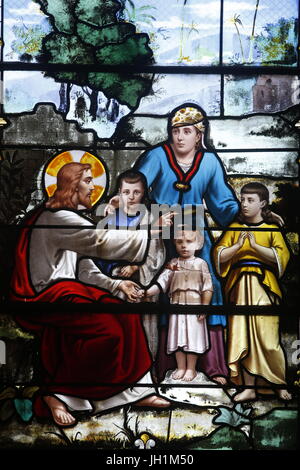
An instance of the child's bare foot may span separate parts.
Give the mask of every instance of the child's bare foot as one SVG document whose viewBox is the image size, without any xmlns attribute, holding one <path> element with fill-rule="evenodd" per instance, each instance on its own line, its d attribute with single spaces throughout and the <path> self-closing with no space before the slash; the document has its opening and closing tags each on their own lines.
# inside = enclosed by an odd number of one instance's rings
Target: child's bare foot
<svg viewBox="0 0 300 470">
<path fill-rule="evenodd" d="M 171 377 L 176 380 L 180 380 L 184 377 L 186 370 L 184 369 L 177 369 L 172 373 Z"/>
<path fill-rule="evenodd" d="M 285 389 L 281 389 L 277 390 L 278 397 L 283 400 L 290 400 L 292 399 L 292 395 Z"/>
<path fill-rule="evenodd" d="M 225 377 L 219 376 L 215 376 L 217 377 L 213 377 L 212 380 L 216 382 L 221 384 L 222 385 L 226 385 L 227 383 L 227 379 Z"/>
<path fill-rule="evenodd" d="M 239 402 L 246 401 L 255 400 L 256 396 L 255 390 L 251 389 L 246 389 L 242 392 L 237 394 L 233 397 L 233 399 L 235 402 Z"/>
<path fill-rule="evenodd" d="M 138 401 L 139 402 L 134 403 L 135 406 L 156 407 L 159 408 L 165 408 L 170 406 L 170 402 L 161 397 L 155 395 L 151 395 L 153 396 L 150 396 Z"/>
<path fill-rule="evenodd" d="M 67 410 L 66 406 L 58 399 L 52 396 L 45 396 L 43 399 L 50 409 L 53 417 L 53 419 L 57 425 L 62 426 L 70 426 L 74 424 L 75 424 L 76 420 Z"/>
<path fill-rule="evenodd" d="M 195 379 L 197 375 L 197 372 L 194 370 L 187 369 L 182 379 L 184 381 L 191 381 Z"/>
</svg>

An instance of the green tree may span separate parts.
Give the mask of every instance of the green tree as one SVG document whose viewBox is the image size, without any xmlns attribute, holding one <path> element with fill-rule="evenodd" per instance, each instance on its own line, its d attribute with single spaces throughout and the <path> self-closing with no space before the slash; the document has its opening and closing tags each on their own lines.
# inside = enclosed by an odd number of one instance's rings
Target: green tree
<svg viewBox="0 0 300 470">
<path fill-rule="evenodd" d="M 42 45 L 42 40 L 46 34 L 42 27 L 38 25 L 25 25 L 23 22 L 22 25 L 14 25 L 12 30 L 16 39 L 12 41 L 11 46 L 12 51 L 17 54 L 20 60 L 23 61 L 30 62 L 39 55 Z"/>
<path fill-rule="evenodd" d="M 264 32 L 260 33 L 255 39 L 255 46 L 261 57 L 262 63 L 268 64 L 269 63 L 276 63 L 291 64 L 295 63 L 297 59 L 296 55 L 297 33 L 297 20 L 294 18 L 288 19 L 280 18 L 277 23 L 268 23 L 264 28 Z"/>
<path fill-rule="evenodd" d="M 53 2 L 45 0 L 34 0 L 49 18 L 53 31 L 44 38 L 42 48 L 41 60 L 50 64 L 68 64 L 85 65 L 81 72 L 69 72 L 49 71 L 45 74 L 52 77 L 58 82 L 73 84 L 83 87 L 88 87 L 92 90 L 90 94 L 90 107 L 89 111 L 92 119 L 96 119 L 98 92 L 102 91 L 108 99 L 115 98 L 119 103 L 124 104 L 133 110 L 137 107 L 141 98 L 149 93 L 152 83 L 152 76 L 124 73 L 103 73 L 89 72 L 88 65 L 146 65 L 152 62 L 152 51 L 149 46 L 149 38 L 147 34 L 137 33 L 134 25 L 128 22 L 117 20 L 117 14 L 121 8 L 121 4 L 116 0 L 57 0 Z"/>
</svg>

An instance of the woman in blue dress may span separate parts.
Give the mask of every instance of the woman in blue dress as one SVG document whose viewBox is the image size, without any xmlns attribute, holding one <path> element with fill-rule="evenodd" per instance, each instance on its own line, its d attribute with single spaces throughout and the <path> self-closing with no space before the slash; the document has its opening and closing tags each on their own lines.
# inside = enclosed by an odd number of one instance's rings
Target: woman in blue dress
<svg viewBox="0 0 300 470">
<path fill-rule="evenodd" d="M 134 168 L 144 174 L 147 180 L 151 200 L 158 204 L 179 205 L 183 206 L 188 205 L 202 205 L 204 201 L 209 212 L 216 223 L 220 226 L 228 226 L 239 211 L 239 204 L 231 187 L 227 184 L 225 172 L 222 163 L 217 155 L 206 148 L 205 139 L 208 128 L 208 124 L 205 114 L 201 108 L 191 103 L 185 103 L 171 112 L 168 121 L 168 140 L 143 153 L 135 164 Z M 223 329 L 226 325 L 226 317 L 222 314 L 217 315 L 213 314 L 208 316 L 208 322 L 210 338 L 210 350 L 200 358 L 199 366 L 209 377 L 221 384 L 225 384 L 228 371 L 225 360 Z M 205 241 L 199 256 L 207 262 L 212 276 L 214 292 L 211 305 L 223 305 L 221 286 L 215 274 L 215 269 L 211 257 L 212 238 L 209 231 L 205 230 Z M 163 377 L 164 372 L 170 365 L 170 360 L 165 353 L 165 336 L 166 328 L 161 328 L 160 351 L 158 359 L 158 376 Z"/>
</svg>

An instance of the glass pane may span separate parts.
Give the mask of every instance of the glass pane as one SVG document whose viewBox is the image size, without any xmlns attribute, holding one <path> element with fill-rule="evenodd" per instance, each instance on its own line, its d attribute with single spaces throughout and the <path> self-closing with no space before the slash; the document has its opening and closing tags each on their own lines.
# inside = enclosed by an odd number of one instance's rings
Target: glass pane
<svg viewBox="0 0 300 470">
<path fill-rule="evenodd" d="M 242 149 L 287 148 L 298 148 L 298 136 L 295 128 L 294 123 L 297 118 L 297 110 L 284 112 L 280 115 L 265 115 L 251 116 L 238 119 L 224 118 L 226 119 L 209 118 L 209 131 L 207 140 L 208 144 L 219 150 Z M 160 117 L 142 116 L 133 116 L 128 117 L 132 130 L 136 133 L 149 144 L 153 145 L 167 138 L 167 127 L 165 118 Z"/>
<path fill-rule="evenodd" d="M 46 37 L 43 51 L 50 54 L 50 62 L 99 63 L 117 63 L 132 62 L 132 43 L 121 45 L 131 35 L 130 41 L 140 41 L 139 51 L 135 57 L 141 63 L 153 55 L 155 63 L 161 65 L 217 65 L 219 60 L 220 1 L 178 0 L 171 2 L 158 1 L 150 3 L 145 0 L 134 2 L 126 0 L 119 3 L 111 2 L 107 11 L 101 10 L 99 19 L 98 4 L 93 0 L 88 0 L 79 3 L 74 12 L 71 7 L 71 3 L 65 0 L 54 0 L 46 4 L 42 1 L 20 0 L 13 0 L 6 5 L 4 10 L 5 28 L 4 34 L 5 42 L 4 56 L 6 60 L 35 61 L 41 60 L 42 40 Z M 55 27 L 57 32 L 53 37 L 48 36 Z M 148 39 L 150 50 L 144 47 Z M 105 46 L 102 51 L 94 48 Z M 42 12 L 39 5 L 45 5 Z M 74 23 L 79 20 L 75 29 Z M 72 34 L 72 38 L 65 35 Z M 145 36 L 139 36 L 141 32 Z"/>
<path fill-rule="evenodd" d="M 141 99 L 140 104 L 134 114 L 141 114 L 162 115 L 167 113 L 172 109 L 180 105 L 184 102 L 190 102 L 201 103 L 201 106 L 205 109 L 208 116 L 220 115 L 220 76 L 211 74 L 205 75 L 188 74 L 172 75 L 164 74 L 166 75 L 155 75 L 152 88 L 154 92 Z"/>
<path fill-rule="evenodd" d="M 242 2 L 227 0 L 224 1 L 224 22 L 223 53 L 224 63 L 228 64 L 279 65 L 297 66 L 297 51 L 298 35 L 297 31 L 298 5 L 298 0 L 292 0 L 283 1 L 277 0 L 246 0 Z"/>
<path fill-rule="evenodd" d="M 137 75 L 133 78 L 125 75 L 110 75 L 115 81 L 114 87 L 109 84 L 109 76 L 102 74 L 89 74 L 93 77 L 84 77 L 84 81 L 81 86 L 68 82 L 68 78 L 78 81 L 78 74 L 74 74 L 71 78 L 69 73 L 54 73 L 60 83 L 42 72 L 12 71 L 4 73 L 4 109 L 6 113 L 19 113 L 32 111 L 36 105 L 43 103 L 50 103 L 54 105 L 52 112 L 58 112 L 65 116 L 68 122 L 76 121 L 83 130 L 94 129 L 100 139 L 111 138 L 122 118 L 130 114 L 133 102 L 140 103 L 134 114 L 164 115 L 176 106 L 180 105 L 184 100 L 201 104 L 209 116 L 214 116 L 220 114 L 220 75 L 214 75 L 148 75 L 147 79 L 152 91 L 148 92 L 144 91 L 134 90 L 134 84 L 142 83 L 146 80 L 145 76 Z M 97 90 L 90 88 L 87 84 L 97 86 Z M 127 103 L 120 103 L 122 99 L 126 99 Z M 107 98 L 105 93 L 110 94 L 111 98 Z"/>
<path fill-rule="evenodd" d="M 176 463 L 200 465 L 203 455 L 192 450 L 284 450 L 297 448 L 299 416 L 299 281 L 299 222 L 295 208 L 299 199 L 298 161 L 299 79 L 288 75 L 242 75 L 242 65 L 295 65 L 297 3 L 293 0 L 223 0 L 156 0 L 0 0 L 5 7 L 4 60 L 21 62 L 17 71 L 4 71 L 4 110 L 0 118 L 1 135 L 0 168 L 0 448 L 107 449 L 109 453 L 99 453 L 105 464 L 122 464 L 118 457 L 125 448 L 130 466 Z M 182 74 L 93 73 L 87 67 L 67 72 L 47 67 L 45 72 L 25 71 L 24 62 L 181 65 Z M 198 223 L 198 230 L 172 231 L 179 221 L 176 213 L 163 215 L 164 222 L 173 219 L 168 239 L 147 238 L 157 218 L 158 203 L 179 205 L 189 223 Z M 125 232 L 95 230 L 101 221 L 132 229 Z M 225 64 L 240 65 L 224 76 L 214 70 L 223 54 Z M 223 52 L 219 51 L 221 7 L 224 3 Z M 212 65 L 203 73 L 190 73 L 189 65 Z M 138 463 L 136 449 L 156 450 L 158 460 L 147 450 Z M 103 210 L 112 195 L 118 195 L 109 206 L 111 213 L 103 220 Z M 63 428 L 62 415 L 72 420 L 71 427 Z M 168 135 L 168 117 L 177 106 Z M 148 229 L 141 235 L 135 224 L 140 224 Z M 153 401 L 153 392 L 161 396 Z"/>
<path fill-rule="evenodd" d="M 4 12 L 4 60 L 9 61 L 36 62 L 41 51 L 42 39 L 51 31 L 51 27 L 49 23 L 48 18 L 41 10 L 39 5 L 35 2 L 30 0 L 15 0 L 8 2 L 3 2 Z"/>
<path fill-rule="evenodd" d="M 248 178 L 255 177 L 268 176 L 276 178 L 284 177 L 297 179 L 297 152 L 279 152 L 275 150 L 269 152 L 257 151 L 249 152 L 245 151 L 241 152 L 230 152 L 222 153 L 222 150 L 219 150 L 219 154 L 224 164 L 228 174 L 234 175 L 235 174 L 247 174 Z"/>
<path fill-rule="evenodd" d="M 224 96 L 224 103 L 225 115 L 235 115 L 257 113 L 273 113 L 278 111 L 282 111 L 288 108 L 299 104 L 300 96 L 300 91 L 299 80 L 297 76 L 277 75 L 264 75 L 249 77 L 225 75 Z"/>
<path fill-rule="evenodd" d="M 113 135 L 120 120 L 130 112 L 138 104 L 141 97 L 146 95 L 151 90 L 153 75 L 129 75 L 92 73 L 88 74 L 61 72 L 50 73 L 13 71 L 4 73 L 4 108 L 6 113 L 16 113 L 32 111 L 36 105 L 43 103 L 51 103 L 51 113 L 58 112 L 69 121 L 76 121 L 83 130 L 94 130 L 100 139 L 109 138 Z"/>
<path fill-rule="evenodd" d="M 60 84 L 55 82 L 53 79 L 45 79 L 43 72 L 21 71 L 15 71 L 11 72 L 7 71 L 4 74 L 4 109 L 6 113 L 18 113 L 32 111 L 36 104 L 40 102 L 50 102 L 54 104 L 57 110 L 59 109 L 60 103 L 60 97 L 59 93 L 60 89 Z"/>
<path fill-rule="evenodd" d="M 154 59 L 156 64 L 161 65 L 217 65 L 219 62 L 219 54 L 220 6 L 220 0 L 209 1 L 203 0 L 178 0 L 170 2 L 166 2 L 162 0 L 150 3 L 145 0 L 140 0 L 132 4 L 127 0 L 125 3 L 126 7 L 124 15 L 126 19 L 136 24 L 138 30 L 147 32 L 151 40 L 150 45 L 154 52 Z"/>
</svg>

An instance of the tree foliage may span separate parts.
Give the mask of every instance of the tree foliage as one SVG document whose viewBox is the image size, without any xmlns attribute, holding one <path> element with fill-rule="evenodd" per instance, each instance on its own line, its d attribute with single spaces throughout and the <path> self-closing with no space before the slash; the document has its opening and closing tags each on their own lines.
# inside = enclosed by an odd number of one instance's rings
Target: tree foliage
<svg viewBox="0 0 300 470">
<path fill-rule="evenodd" d="M 277 63 L 292 64 L 297 61 L 296 52 L 296 42 L 297 20 L 294 18 L 290 19 L 280 18 L 277 23 L 269 23 L 264 26 L 264 32 L 260 33 L 255 39 L 255 47 L 261 56 L 262 63 Z"/>
<path fill-rule="evenodd" d="M 34 0 L 49 18 L 53 31 L 43 39 L 42 50 L 40 60 L 49 63 L 87 65 L 130 65 L 137 64 L 146 65 L 152 62 L 152 51 L 149 46 L 149 38 L 147 34 L 137 33 L 134 25 L 117 19 L 117 14 L 122 6 L 117 0 L 58 0 L 54 3 L 47 0 Z M 64 72 L 48 71 L 47 75 L 52 77 L 59 82 L 67 82 L 82 86 L 87 86 L 96 92 L 101 91 L 109 98 L 113 98 L 133 109 L 137 107 L 141 98 L 150 92 L 152 83 L 152 76 L 148 75 L 109 73 L 90 73 L 87 67 L 83 67 L 81 72 Z M 94 94 L 95 100 L 98 95 Z"/>
<path fill-rule="evenodd" d="M 46 33 L 44 31 L 39 25 L 30 25 L 28 26 L 23 23 L 22 25 L 14 25 L 12 29 L 16 39 L 12 41 L 11 46 L 12 51 L 16 53 L 20 58 L 21 61 L 26 61 L 30 62 L 31 60 L 39 55 L 42 45 L 42 40 Z"/>
</svg>

